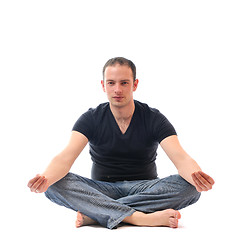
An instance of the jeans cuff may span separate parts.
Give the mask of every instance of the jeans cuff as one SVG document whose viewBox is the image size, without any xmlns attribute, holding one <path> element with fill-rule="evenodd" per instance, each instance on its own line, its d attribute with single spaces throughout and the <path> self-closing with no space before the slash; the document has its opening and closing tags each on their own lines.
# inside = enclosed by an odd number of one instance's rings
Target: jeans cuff
<svg viewBox="0 0 245 240">
<path fill-rule="evenodd" d="M 135 212 L 137 211 L 133 209 L 130 210 L 130 211 L 122 215 L 118 218 L 114 220 L 109 221 L 107 225 L 107 228 L 112 229 L 116 228 L 117 225 L 123 221 L 125 217 L 130 216 Z"/>
</svg>

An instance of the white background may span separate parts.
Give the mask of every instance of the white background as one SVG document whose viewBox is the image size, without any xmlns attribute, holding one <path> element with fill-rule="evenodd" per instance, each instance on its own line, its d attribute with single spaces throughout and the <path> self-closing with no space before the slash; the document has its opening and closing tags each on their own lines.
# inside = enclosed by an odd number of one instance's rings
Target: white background
<svg viewBox="0 0 245 240">
<path fill-rule="evenodd" d="M 241 232 L 244 213 L 244 180 L 243 173 L 244 159 L 244 129 L 245 31 L 245 9 L 243 1 L 193 1 L 159 1 L 155 0 L 93 1 L 14 1 L 0 1 L 0 97 L 1 183 L 1 234 L 10 238 L 19 237 L 27 239 L 76 238 L 89 234 L 92 239 L 105 236 L 110 239 L 131 237 L 136 234 L 145 240 L 152 236 L 178 238 L 186 236 L 190 239 L 217 236 L 235 236 Z M 78 117 L 89 108 L 108 101 L 100 86 L 102 67 L 107 60 L 116 56 L 122 56 L 130 59 L 136 64 L 139 81 L 138 89 L 135 93 L 135 99 L 147 103 L 152 107 L 158 108 L 176 128 L 183 147 L 216 182 L 212 191 L 205 193 L 197 204 L 183 210 L 179 229 L 126 227 L 111 231 L 97 227 L 74 228 L 75 213 L 55 205 L 45 199 L 43 195 L 30 193 L 26 185 L 29 179 L 42 172 L 50 161 L 68 142 L 71 130 Z M 73 172 L 89 177 L 91 164 L 87 146 L 72 168 Z M 176 172 L 172 164 L 159 148 L 157 164 L 159 176 L 163 177 Z"/>
</svg>

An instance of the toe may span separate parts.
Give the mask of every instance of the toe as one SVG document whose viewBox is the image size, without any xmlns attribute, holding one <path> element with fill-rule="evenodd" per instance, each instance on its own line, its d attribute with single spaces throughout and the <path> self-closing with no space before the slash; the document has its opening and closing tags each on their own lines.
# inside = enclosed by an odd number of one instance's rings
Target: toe
<svg viewBox="0 0 245 240">
<path fill-rule="evenodd" d="M 172 228 L 178 228 L 178 219 L 171 217 L 169 220 L 169 226 Z"/>
<path fill-rule="evenodd" d="M 176 219 L 180 219 L 181 217 L 181 215 L 179 211 L 176 211 L 175 216 Z"/>
<path fill-rule="evenodd" d="M 77 218 L 75 224 L 77 228 L 81 227 L 83 224 L 83 219 L 82 215 L 78 210 L 77 214 Z"/>
<path fill-rule="evenodd" d="M 76 220 L 75 224 L 76 228 L 82 227 L 80 226 L 82 225 L 80 221 Z"/>
</svg>

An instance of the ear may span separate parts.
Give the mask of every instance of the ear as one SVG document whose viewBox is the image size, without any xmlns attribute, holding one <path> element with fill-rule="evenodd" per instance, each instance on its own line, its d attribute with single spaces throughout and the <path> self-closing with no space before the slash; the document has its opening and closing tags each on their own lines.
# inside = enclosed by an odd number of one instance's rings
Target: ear
<svg viewBox="0 0 245 240">
<path fill-rule="evenodd" d="M 101 80 L 101 83 L 103 91 L 106 92 L 104 82 L 104 80 Z"/>
<path fill-rule="evenodd" d="M 140 80 L 136 79 L 133 84 L 133 91 L 137 91 L 136 90 L 138 86 L 139 81 Z"/>
</svg>

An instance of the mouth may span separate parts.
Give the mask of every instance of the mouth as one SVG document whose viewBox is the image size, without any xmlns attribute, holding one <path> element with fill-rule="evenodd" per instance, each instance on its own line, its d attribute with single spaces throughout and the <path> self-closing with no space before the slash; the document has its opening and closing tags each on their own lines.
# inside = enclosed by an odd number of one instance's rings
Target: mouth
<svg viewBox="0 0 245 240">
<path fill-rule="evenodd" d="M 119 101 L 123 99 L 123 97 L 121 96 L 116 96 L 112 98 L 116 100 Z"/>
</svg>

